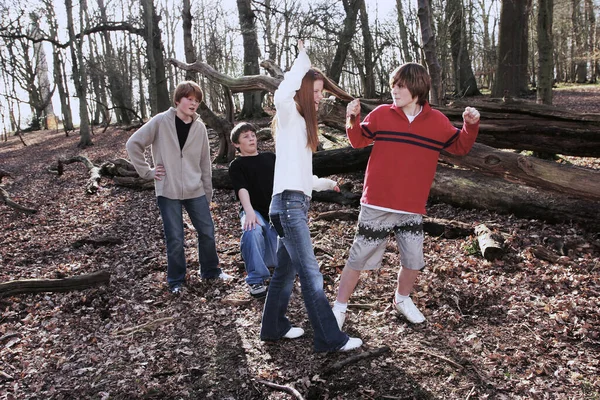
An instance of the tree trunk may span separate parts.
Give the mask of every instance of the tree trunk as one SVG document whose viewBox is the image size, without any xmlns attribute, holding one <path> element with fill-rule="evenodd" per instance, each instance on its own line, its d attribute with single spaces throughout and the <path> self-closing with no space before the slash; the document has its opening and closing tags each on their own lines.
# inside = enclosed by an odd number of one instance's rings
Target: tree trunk
<svg viewBox="0 0 600 400">
<path fill-rule="evenodd" d="M 90 134 L 89 117 L 87 105 L 87 77 L 83 54 L 82 43 L 82 39 L 77 40 L 74 31 L 72 10 L 73 6 L 71 0 L 65 0 L 65 4 L 67 12 L 67 22 L 73 66 L 73 79 L 79 101 L 80 125 L 80 139 L 78 147 L 83 148 L 93 145 Z M 85 7 L 85 0 L 80 0 L 80 26 L 84 27 L 83 20 L 83 10 Z"/>
<path fill-rule="evenodd" d="M 187 63 L 192 63 L 196 61 L 196 54 L 194 45 L 192 37 L 192 25 L 193 19 L 191 13 L 191 7 L 190 0 L 183 0 L 182 15 L 183 38 L 185 59 Z M 195 72 L 187 69 L 186 74 L 186 80 L 197 82 L 198 80 L 198 74 Z"/>
<path fill-rule="evenodd" d="M 147 46 L 147 50 L 149 77 L 148 88 L 149 86 L 150 105 L 152 115 L 167 110 L 171 104 L 165 72 L 166 71 L 163 54 L 164 50 L 161 37 L 161 31 L 159 25 L 160 17 L 156 14 L 156 10 L 152 0 L 141 0 L 144 24 L 144 36 Z"/>
<path fill-rule="evenodd" d="M 244 49 L 244 75 L 257 75 L 260 73 L 259 64 L 260 51 L 258 45 L 258 40 L 255 21 L 256 17 L 251 7 L 251 0 L 237 0 L 237 4 Z M 265 115 L 262 105 L 263 92 L 257 91 L 244 92 L 244 103 L 239 119 L 250 118 L 258 118 Z"/>
<path fill-rule="evenodd" d="M 366 9 L 365 0 L 360 0 L 360 10 L 361 30 L 363 35 L 364 57 L 364 68 L 365 66 L 364 82 L 363 86 L 364 90 L 363 96 L 367 98 L 376 98 L 375 71 L 375 63 L 373 58 L 374 48 L 373 39 L 370 30 L 368 15 Z"/>
<path fill-rule="evenodd" d="M 532 0 L 502 0 L 500 24 L 497 76 L 492 92 L 492 97 L 519 97 L 528 91 L 528 75 L 527 71 L 528 57 L 528 21 Z"/>
<path fill-rule="evenodd" d="M 41 42 L 34 43 L 34 59 L 36 60 L 37 66 L 35 73 L 37 78 L 37 83 L 39 90 L 41 103 L 37 106 L 40 108 L 42 119 L 43 117 L 42 123 L 45 128 L 53 130 L 57 129 L 57 122 L 52 103 L 51 98 L 53 94 L 49 78 L 46 54 Z M 32 37 L 40 39 L 41 34 L 39 28 L 40 23 L 39 18 L 36 13 L 30 13 L 34 27 Z"/>
<path fill-rule="evenodd" d="M 403 9 L 402 0 L 396 0 L 397 17 L 397 21 L 399 29 L 400 36 L 401 48 L 404 60 L 405 63 L 412 62 L 413 60 L 410 50 L 412 46 L 409 45 L 408 32 L 405 21 L 406 19 Z"/>
<path fill-rule="evenodd" d="M 441 78 L 441 68 L 436 53 L 436 44 L 435 35 L 432 28 L 430 4 L 430 0 L 418 0 L 418 16 L 420 24 L 423 47 L 425 54 L 426 61 L 431 79 L 430 103 L 434 105 L 443 104 L 443 90 Z"/>
<path fill-rule="evenodd" d="M 430 194 L 430 200 L 445 203 L 464 208 L 473 208 L 512 214 L 518 217 L 540 219 L 553 223 L 560 222 L 566 223 L 575 222 L 589 230 L 594 231 L 600 230 L 600 202 L 581 199 L 549 190 L 539 189 L 507 182 L 503 179 L 484 175 L 473 171 L 453 169 L 438 165 L 438 170 Z"/>
<path fill-rule="evenodd" d="M 554 84 L 554 69 L 553 54 L 554 50 L 552 34 L 553 18 L 554 0 L 538 0 L 538 16 L 537 27 L 538 49 L 538 62 L 539 66 L 538 79 L 538 83 L 536 95 L 536 102 L 549 105 L 552 105 L 552 88 Z"/>
<path fill-rule="evenodd" d="M 446 7 L 446 17 L 450 32 L 451 49 L 452 59 L 452 65 L 455 78 L 455 86 L 454 95 L 458 97 L 480 95 L 471 64 L 471 60 L 467 44 L 467 38 L 466 25 L 462 0 L 448 0 Z"/>
<path fill-rule="evenodd" d="M 338 37 L 336 51 L 334 57 L 330 66 L 329 66 L 327 74 L 330 79 L 339 84 L 339 82 L 346 58 L 352 43 L 352 40 L 356 32 L 356 27 L 358 12 L 361 4 L 365 0 L 343 0 L 342 2 L 345 12 L 345 17 L 343 23 L 343 27 L 340 31 Z"/>
<path fill-rule="evenodd" d="M 52 46 L 53 52 L 53 75 L 54 81 L 57 87 L 61 106 L 63 128 L 67 134 L 74 129 L 73 126 L 71 108 L 69 97 L 69 93 L 64 74 L 64 64 L 62 58 L 62 49 L 58 48 L 53 42 Z M 58 23 L 54 11 L 54 7 L 50 1 L 45 3 L 50 35 L 53 39 L 58 37 Z"/>
</svg>

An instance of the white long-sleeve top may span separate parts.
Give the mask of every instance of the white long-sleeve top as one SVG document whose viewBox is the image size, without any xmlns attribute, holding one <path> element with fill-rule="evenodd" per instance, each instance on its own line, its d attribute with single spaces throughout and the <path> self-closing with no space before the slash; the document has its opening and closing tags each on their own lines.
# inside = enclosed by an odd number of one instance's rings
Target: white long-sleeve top
<svg viewBox="0 0 600 400">
<path fill-rule="evenodd" d="M 273 196 L 286 190 L 301 191 L 310 197 L 313 189 L 312 160 L 312 151 L 307 145 L 307 134 L 305 121 L 298 111 L 294 99 L 296 91 L 300 89 L 302 79 L 312 66 L 305 50 L 301 50 L 289 71 L 285 73 L 284 78 L 274 94 L 274 101 L 277 115 L 276 136 L 276 160 L 274 178 Z"/>
</svg>

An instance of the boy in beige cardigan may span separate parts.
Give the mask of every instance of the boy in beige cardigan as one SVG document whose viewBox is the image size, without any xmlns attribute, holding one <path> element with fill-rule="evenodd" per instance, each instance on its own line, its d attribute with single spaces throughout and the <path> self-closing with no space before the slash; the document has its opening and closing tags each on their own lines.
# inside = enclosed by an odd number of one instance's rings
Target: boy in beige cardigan
<svg viewBox="0 0 600 400">
<path fill-rule="evenodd" d="M 167 250 L 167 280 L 171 293 L 179 295 L 185 282 L 186 272 L 186 263 L 184 249 L 184 239 L 183 208 L 185 208 L 197 233 L 198 243 L 198 254 L 201 277 L 205 279 L 221 278 L 226 280 L 232 278 L 221 271 L 214 238 L 214 226 L 209 206 L 212 198 L 212 170 L 208 137 L 206 127 L 195 112 L 203 98 L 202 89 L 194 82 L 184 81 L 177 86 L 173 99 L 175 106 L 155 116 L 131 136 L 126 145 L 130 159 L 140 177 L 155 180 L 155 190 L 159 209 L 162 218 Z M 149 165 L 144 156 L 147 147 L 151 148 L 154 169 Z"/>
</svg>

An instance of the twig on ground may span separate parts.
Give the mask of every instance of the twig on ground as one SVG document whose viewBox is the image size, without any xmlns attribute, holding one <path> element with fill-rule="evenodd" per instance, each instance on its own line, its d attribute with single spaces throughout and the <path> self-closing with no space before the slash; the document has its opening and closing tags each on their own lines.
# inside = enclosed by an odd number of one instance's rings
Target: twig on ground
<svg viewBox="0 0 600 400">
<path fill-rule="evenodd" d="M 428 355 L 439 359 L 445 361 L 459 369 L 464 369 L 464 366 L 461 365 L 456 362 L 445 357 L 437 354 L 421 350 L 417 350 L 416 353 Z"/>
<path fill-rule="evenodd" d="M 143 331 L 150 331 L 155 329 L 159 326 L 174 319 L 173 317 L 165 317 L 167 318 L 162 318 L 140 325 L 128 328 L 123 329 L 118 331 L 115 331 L 111 334 L 116 335 L 132 335 L 138 332 Z"/>
<path fill-rule="evenodd" d="M 304 400 L 303 396 L 295 389 L 289 386 L 276 384 L 268 381 L 262 380 L 257 380 L 257 382 L 264 384 L 264 385 L 277 390 L 286 392 L 292 395 L 297 399 L 300 400 Z"/>
<path fill-rule="evenodd" d="M 469 400 L 473 393 L 474 393 L 475 387 L 476 386 L 473 386 L 467 396 L 465 400 Z"/>
<path fill-rule="evenodd" d="M 332 365 L 324 371 L 324 375 L 328 375 L 348 365 L 359 361 L 365 359 L 378 356 L 387 352 L 391 349 L 387 345 L 379 348 L 367 351 L 354 355 L 343 360 L 337 362 Z"/>
</svg>

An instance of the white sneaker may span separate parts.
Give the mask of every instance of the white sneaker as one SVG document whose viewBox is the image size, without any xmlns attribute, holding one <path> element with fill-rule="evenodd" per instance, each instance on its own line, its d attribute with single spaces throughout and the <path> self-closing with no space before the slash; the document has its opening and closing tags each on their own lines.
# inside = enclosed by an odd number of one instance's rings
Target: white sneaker
<svg viewBox="0 0 600 400">
<path fill-rule="evenodd" d="M 360 347 L 363 343 L 361 339 L 359 338 L 354 338 L 350 337 L 347 343 L 341 348 L 338 350 L 344 352 L 354 350 Z"/>
<path fill-rule="evenodd" d="M 421 312 L 417 308 L 410 297 L 401 302 L 396 303 L 395 297 L 393 302 L 394 306 L 399 314 L 403 315 L 409 322 L 416 324 L 424 322 L 425 318 Z"/>
<path fill-rule="evenodd" d="M 337 322 L 338 328 L 341 330 L 346 318 L 346 312 L 342 312 L 338 310 L 332 309 L 334 315 Z"/>
<path fill-rule="evenodd" d="M 289 339 L 294 339 L 300 337 L 304 334 L 304 330 L 301 328 L 297 327 L 293 327 L 282 337 Z"/>
<path fill-rule="evenodd" d="M 230 275 L 224 272 L 221 272 L 219 276 L 217 278 L 224 281 L 228 281 L 233 279 L 233 276 Z"/>
</svg>

